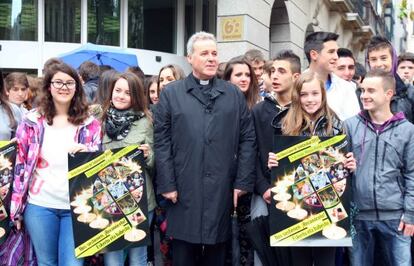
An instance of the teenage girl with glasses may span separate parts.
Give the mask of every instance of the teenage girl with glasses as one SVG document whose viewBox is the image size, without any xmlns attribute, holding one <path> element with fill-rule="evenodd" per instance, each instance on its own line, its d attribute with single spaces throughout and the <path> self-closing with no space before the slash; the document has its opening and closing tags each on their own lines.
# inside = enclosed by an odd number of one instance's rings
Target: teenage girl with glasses
<svg viewBox="0 0 414 266">
<path fill-rule="evenodd" d="M 19 230 L 24 225 L 30 236 L 37 256 L 39 266 L 48 265 L 83 265 L 83 260 L 76 258 L 74 254 L 74 243 L 69 198 L 68 177 L 68 153 L 99 150 L 101 142 L 101 131 L 100 122 L 88 115 L 88 110 L 83 89 L 78 75 L 75 70 L 62 62 L 46 70 L 42 89 L 44 96 L 40 103 L 38 108 L 29 112 L 18 127 L 16 136 L 19 150 L 16 160 L 15 175 L 13 187 L 11 209 L 11 218 Z"/>
</svg>

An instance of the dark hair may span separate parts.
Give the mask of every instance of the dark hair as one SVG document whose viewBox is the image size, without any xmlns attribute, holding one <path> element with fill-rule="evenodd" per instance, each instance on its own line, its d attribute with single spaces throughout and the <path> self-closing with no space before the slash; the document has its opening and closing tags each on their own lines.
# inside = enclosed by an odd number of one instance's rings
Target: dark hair
<svg viewBox="0 0 414 266">
<path fill-rule="evenodd" d="M 368 42 L 366 58 L 369 66 L 369 53 L 373 51 L 384 49 L 388 49 L 390 53 L 392 60 L 392 73 L 395 73 L 397 68 L 397 61 L 398 61 L 396 53 L 390 41 L 386 38 L 382 36 L 378 35 L 371 37 L 369 44 Z"/>
<path fill-rule="evenodd" d="M 75 69 L 65 63 L 56 64 L 46 69 L 42 88 L 42 92 L 44 96 L 41 101 L 39 105 L 39 109 L 42 114 L 45 115 L 47 123 L 52 126 L 53 122 L 53 119 L 56 114 L 56 110 L 50 90 L 51 81 L 55 75 L 59 72 L 65 73 L 75 80 L 76 86 L 75 93 L 71 101 L 70 106 L 68 112 L 68 121 L 75 125 L 80 125 L 88 116 L 88 106 L 86 102 L 85 93 L 83 89 L 82 84 L 78 75 Z"/>
<path fill-rule="evenodd" d="M 398 56 L 398 62 L 397 66 L 398 65 L 402 62 L 404 61 L 408 61 L 414 64 L 414 54 L 410 52 L 406 52 L 401 54 Z"/>
<path fill-rule="evenodd" d="M 125 79 L 127 81 L 129 89 L 131 102 L 131 109 L 137 112 L 143 112 L 150 121 L 152 121 L 152 118 L 148 108 L 148 104 L 147 99 L 145 95 L 143 83 L 141 81 L 136 75 L 132 73 L 127 72 L 125 73 L 117 74 L 115 77 L 115 81 L 112 85 L 110 89 L 110 96 L 106 98 L 106 100 L 103 106 L 103 112 L 102 121 L 106 121 L 107 115 L 107 111 L 111 106 L 111 101 L 113 92 L 116 82 L 121 79 Z"/>
<path fill-rule="evenodd" d="M 85 61 L 79 66 L 78 70 L 79 74 L 84 82 L 87 82 L 92 79 L 99 77 L 99 66 L 96 64 L 90 61 Z"/>
<path fill-rule="evenodd" d="M 365 79 L 369 78 L 378 77 L 382 79 L 382 83 L 385 91 L 389 89 L 391 89 L 395 94 L 396 84 L 395 78 L 393 74 L 382 69 L 376 68 L 377 69 L 372 69 L 368 71 L 365 77 Z"/>
<path fill-rule="evenodd" d="M 294 73 L 301 73 L 301 64 L 299 56 L 298 56 L 291 50 L 281 50 L 274 58 L 273 60 L 279 60 L 288 61 L 290 64 L 291 72 Z"/>
<path fill-rule="evenodd" d="M 308 35 L 305 39 L 304 48 L 305 54 L 309 63 L 311 63 L 311 62 L 310 54 L 311 50 L 316 50 L 319 54 L 324 47 L 324 43 L 330 41 L 335 41 L 338 39 L 339 35 L 335 33 L 329 32 L 324 32 L 320 31 L 318 32 L 314 32 Z"/>
<path fill-rule="evenodd" d="M 366 74 L 367 73 L 365 68 L 361 63 L 357 62 L 355 64 L 355 73 L 353 77 L 354 80 L 359 80 L 361 77 L 361 81 L 363 80 Z"/>
<path fill-rule="evenodd" d="M 184 72 L 180 66 L 173 64 L 169 64 L 162 67 L 159 72 L 157 85 L 160 89 L 160 78 L 162 71 L 168 68 L 171 69 L 172 72 L 174 76 L 175 80 L 181 80 L 185 78 L 185 76 Z"/>
<path fill-rule="evenodd" d="M 265 62 L 265 59 L 263 54 L 260 50 L 256 49 L 250 49 L 244 54 L 244 58 L 250 63 L 257 62 Z"/>
<path fill-rule="evenodd" d="M 138 66 L 131 66 L 127 68 L 126 72 L 129 72 L 134 74 L 137 75 L 137 76 L 141 81 L 142 82 L 146 81 L 145 80 L 145 75 L 142 69 Z"/>
<path fill-rule="evenodd" d="M 259 98 L 259 88 L 255 74 L 253 69 L 249 62 L 242 56 L 237 57 L 233 58 L 226 64 L 226 67 L 224 71 L 223 78 L 225 80 L 230 81 L 233 70 L 235 65 L 239 64 L 248 66 L 250 74 L 250 82 L 248 90 L 244 93 L 249 109 L 250 109 L 258 102 Z"/>
<path fill-rule="evenodd" d="M 371 37 L 369 44 L 368 42 L 367 51 L 368 54 L 372 51 L 381 49 L 386 48 L 388 48 L 390 52 L 391 55 L 392 53 L 393 47 L 391 43 L 385 37 L 378 35 Z"/>
<path fill-rule="evenodd" d="M 0 103 L 3 107 L 9 118 L 10 123 L 10 127 L 13 131 L 17 126 L 17 124 L 11 107 L 7 100 L 7 97 L 5 91 L 5 86 L 3 78 L 3 74 L 0 68 Z"/>
<path fill-rule="evenodd" d="M 112 66 L 108 65 L 101 65 L 97 66 L 99 67 L 99 74 L 100 72 L 99 76 L 104 72 L 110 70 L 115 70 Z"/>
<path fill-rule="evenodd" d="M 54 66 L 55 65 L 63 63 L 63 62 L 60 58 L 56 57 L 51 57 L 53 58 L 50 58 L 44 63 L 42 71 L 43 75 L 45 74 L 45 73 L 49 68 Z"/>
<path fill-rule="evenodd" d="M 109 69 L 111 70 L 104 71 L 100 76 L 98 84 L 98 88 L 95 95 L 94 103 L 99 104 L 103 104 L 110 95 L 110 90 L 113 86 L 116 80 L 115 79 L 116 75 L 118 72 L 113 69 Z"/>
<path fill-rule="evenodd" d="M 355 62 L 355 58 L 354 57 L 352 51 L 346 48 L 339 48 L 337 51 L 338 58 L 344 57 L 344 58 L 348 57 L 353 59 L 354 63 Z"/>
<path fill-rule="evenodd" d="M 27 76 L 28 81 L 29 85 L 29 93 L 27 101 L 25 103 L 25 107 L 28 109 L 32 109 L 32 108 L 37 106 L 41 97 L 41 88 L 43 83 L 43 79 L 39 77 Z"/>
<path fill-rule="evenodd" d="M 144 84 L 145 93 L 147 97 L 148 103 L 154 104 L 151 102 L 150 95 L 150 88 L 153 83 L 157 84 L 157 95 L 159 96 L 160 93 L 158 85 L 158 77 L 157 75 L 153 75 L 153 76 L 146 78 Z"/>
<path fill-rule="evenodd" d="M 226 67 L 227 62 L 220 62 L 218 65 L 217 71 L 216 73 L 216 77 L 220 79 L 223 79 L 224 73 L 224 71 Z"/>
<path fill-rule="evenodd" d="M 26 74 L 21 72 L 12 72 L 6 76 L 4 80 L 6 88 L 6 91 L 10 91 L 11 88 L 16 84 L 20 84 L 27 88 L 29 88 L 29 83 Z"/>
</svg>

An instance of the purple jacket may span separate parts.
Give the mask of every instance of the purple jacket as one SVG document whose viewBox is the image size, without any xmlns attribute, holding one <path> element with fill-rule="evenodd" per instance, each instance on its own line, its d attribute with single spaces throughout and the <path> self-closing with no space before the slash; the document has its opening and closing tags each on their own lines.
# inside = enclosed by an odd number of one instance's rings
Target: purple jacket
<svg viewBox="0 0 414 266">
<path fill-rule="evenodd" d="M 46 120 L 44 116 L 40 114 L 36 109 L 27 114 L 17 129 L 16 135 L 18 147 L 18 153 L 16 158 L 12 196 L 10 210 L 10 217 L 12 221 L 22 216 L 22 214 L 26 205 L 29 185 L 34 171 L 36 167 L 42 144 L 44 132 L 44 127 Z M 101 127 L 100 122 L 92 117 L 88 117 L 82 124 L 78 126 L 75 137 L 75 141 L 78 143 L 85 144 L 90 152 L 100 149 L 101 141 Z"/>
</svg>

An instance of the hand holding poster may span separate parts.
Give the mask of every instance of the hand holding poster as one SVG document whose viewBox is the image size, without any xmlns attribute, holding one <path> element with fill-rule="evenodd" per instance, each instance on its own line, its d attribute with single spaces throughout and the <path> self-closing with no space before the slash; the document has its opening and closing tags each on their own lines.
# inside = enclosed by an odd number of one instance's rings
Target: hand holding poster
<svg viewBox="0 0 414 266">
<path fill-rule="evenodd" d="M 344 166 L 347 142 L 344 135 L 331 137 L 277 136 L 275 140 L 275 150 L 278 160 L 279 166 L 272 170 L 272 182 L 274 186 L 272 190 L 272 203 L 270 209 L 270 240 L 271 246 L 352 246 L 349 230 L 349 218 L 350 214 L 349 203 L 351 190 L 350 183 L 350 173 Z"/>
<path fill-rule="evenodd" d="M 135 145 L 119 149 L 107 150 L 103 152 L 82 152 L 69 157 L 69 188 L 75 246 L 75 254 L 78 258 L 92 255 L 97 253 L 124 249 L 148 244 L 148 239 L 146 179 L 143 169 L 145 163 L 142 151 Z"/>
<path fill-rule="evenodd" d="M 4 242 L 10 230 L 9 209 L 11 197 L 11 189 L 13 178 L 14 169 L 16 153 L 16 143 L 8 141 L 0 141 L 0 244 Z"/>
</svg>

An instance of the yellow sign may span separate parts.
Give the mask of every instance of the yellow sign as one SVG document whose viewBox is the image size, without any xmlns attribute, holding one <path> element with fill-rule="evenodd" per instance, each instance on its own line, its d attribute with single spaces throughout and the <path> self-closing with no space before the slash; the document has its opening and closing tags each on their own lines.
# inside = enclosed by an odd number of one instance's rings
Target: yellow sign
<svg viewBox="0 0 414 266">
<path fill-rule="evenodd" d="M 276 154 L 278 160 L 288 157 L 290 162 L 293 162 L 306 156 L 316 152 L 339 142 L 347 137 L 344 135 L 338 135 L 325 141 L 321 142 L 319 138 L 316 136 L 311 137 L 310 139 L 295 145 Z"/>
<path fill-rule="evenodd" d="M 132 228 L 127 219 L 124 218 L 112 224 L 107 228 L 79 246 L 75 248 L 75 256 L 79 258 L 89 256 L 95 254 L 116 240 L 121 237 L 128 231 Z"/>
<path fill-rule="evenodd" d="M 322 230 L 327 226 L 332 225 L 326 213 L 323 211 L 310 217 L 299 223 L 275 234 L 271 236 L 271 246 L 289 246 L 296 242 L 304 239 Z"/>
<path fill-rule="evenodd" d="M 115 154 L 113 154 L 111 150 L 107 150 L 102 154 L 91 161 L 72 170 L 68 173 L 68 178 L 70 179 L 81 174 L 85 172 L 86 176 L 88 178 L 92 176 L 103 169 L 107 166 L 118 160 L 120 158 L 138 147 L 137 145 L 131 145 L 133 146 L 128 146 L 119 151 Z"/>
<path fill-rule="evenodd" d="M 244 27 L 244 16 L 233 16 L 231 17 L 222 17 L 221 20 L 221 24 L 220 24 L 222 40 L 225 41 L 239 41 L 243 39 Z"/>
<path fill-rule="evenodd" d="M 12 142 L 8 141 L 0 141 L 0 148 L 4 147 L 10 144 Z"/>
<path fill-rule="evenodd" d="M 290 155 L 309 147 L 314 145 L 320 142 L 320 140 L 317 136 L 313 136 L 308 140 L 302 142 L 291 147 L 280 152 L 276 154 L 278 160 L 280 160 Z"/>
<path fill-rule="evenodd" d="M 333 145 L 341 141 L 347 137 L 344 135 L 338 135 L 336 136 L 331 138 L 318 144 L 305 149 L 292 155 L 288 157 L 290 162 L 293 162 L 306 156 L 316 152 Z"/>
</svg>

